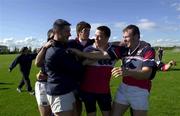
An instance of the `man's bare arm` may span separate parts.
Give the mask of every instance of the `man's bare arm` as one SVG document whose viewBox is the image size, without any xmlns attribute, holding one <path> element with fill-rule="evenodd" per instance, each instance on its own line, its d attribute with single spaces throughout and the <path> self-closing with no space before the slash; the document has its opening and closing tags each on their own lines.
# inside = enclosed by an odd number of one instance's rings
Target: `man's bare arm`
<svg viewBox="0 0 180 116">
<path fill-rule="evenodd" d="M 48 48 L 52 45 L 53 41 L 51 41 L 51 40 L 47 42 L 40 50 L 37 56 L 36 55 L 35 64 L 37 67 L 41 67 L 43 65 L 46 52 Z"/>
<path fill-rule="evenodd" d="M 152 72 L 152 68 L 150 67 L 142 67 L 142 69 L 138 71 L 136 70 L 130 69 L 126 69 L 122 68 L 122 73 L 123 77 L 126 76 L 131 76 L 133 78 L 141 80 L 145 80 L 150 78 Z"/>
<path fill-rule="evenodd" d="M 83 52 L 79 50 L 72 48 L 68 49 L 73 53 L 79 56 L 80 57 L 91 59 L 95 60 L 106 59 L 110 59 L 110 57 L 106 51 L 101 51 L 87 52 Z"/>
</svg>

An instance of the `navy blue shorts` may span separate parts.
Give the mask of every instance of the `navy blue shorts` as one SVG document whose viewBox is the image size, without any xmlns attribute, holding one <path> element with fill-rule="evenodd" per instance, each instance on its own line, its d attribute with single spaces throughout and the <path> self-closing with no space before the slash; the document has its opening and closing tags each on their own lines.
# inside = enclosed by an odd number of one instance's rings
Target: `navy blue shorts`
<svg viewBox="0 0 180 116">
<path fill-rule="evenodd" d="M 79 92 L 82 92 L 78 89 L 76 89 L 73 91 L 76 101 L 82 102 L 80 101 L 82 101 L 81 97 L 81 93 Z"/>
<path fill-rule="evenodd" d="M 112 100 L 111 95 L 110 93 L 104 94 L 90 93 L 86 92 L 82 92 L 81 95 L 83 103 L 84 102 L 86 110 L 87 113 L 96 112 L 96 103 L 98 104 L 101 111 L 110 111 L 111 109 L 111 104 Z"/>
</svg>

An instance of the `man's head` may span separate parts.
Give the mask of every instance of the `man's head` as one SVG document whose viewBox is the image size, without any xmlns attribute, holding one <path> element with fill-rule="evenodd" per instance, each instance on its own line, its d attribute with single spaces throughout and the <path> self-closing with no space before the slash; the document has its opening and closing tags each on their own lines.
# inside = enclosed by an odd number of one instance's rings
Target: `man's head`
<svg viewBox="0 0 180 116">
<path fill-rule="evenodd" d="M 47 41 L 51 40 L 53 38 L 54 34 L 53 33 L 53 29 L 49 29 L 47 33 Z"/>
<path fill-rule="evenodd" d="M 109 38 L 111 34 L 111 31 L 109 27 L 105 26 L 100 26 L 98 27 L 97 28 L 95 34 L 95 42 L 96 46 L 101 47 L 105 47 L 107 45 Z"/>
<path fill-rule="evenodd" d="M 26 47 L 22 47 L 20 51 L 22 55 L 23 54 L 28 54 L 28 48 Z"/>
<path fill-rule="evenodd" d="M 79 22 L 76 26 L 76 31 L 78 38 L 80 38 L 82 41 L 85 40 L 89 39 L 90 32 L 91 26 L 90 24 L 84 21 Z"/>
<path fill-rule="evenodd" d="M 127 46 L 127 47 L 132 48 L 130 47 L 134 47 L 134 44 L 135 46 L 138 42 L 139 44 L 140 38 L 140 33 L 139 28 L 135 25 L 128 25 L 127 27 L 123 29 L 123 40 Z"/>
<path fill-rule="evenodd" d="M 72 25 L 68 22 L 62 19 L 58 19 L 54 22 L 53 26 L 53 30 L 55 38 L 54 36 L 54 40 L 55 39 L 58 41 L 66 42 L 68 39 L 70 35 L 71 37 L 70 29 L 70 25 Z"/>
</svg>

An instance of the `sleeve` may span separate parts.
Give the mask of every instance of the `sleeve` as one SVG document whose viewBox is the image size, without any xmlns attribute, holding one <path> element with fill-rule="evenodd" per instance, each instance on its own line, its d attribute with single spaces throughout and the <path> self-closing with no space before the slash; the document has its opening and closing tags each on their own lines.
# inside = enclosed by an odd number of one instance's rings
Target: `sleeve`
<svg viewBox="0 0 180 116">
<path fill-rule="evenodd" d="M 128 50 L 126 47 L 122 46 L 114 46 L 112 45 L 107 51 L 107 52 L 111 58 L 111 59 L 115 60 L 116 59 L 120 59 L 125 56 L 127 56 Z"/>
<path fill-rule="evenodd" d="M 35 53 L 31 54 L 32 61 L 33 60 L 36 58 L 37 54 L 38 53 Z"/>
<path fill-rule="evenodd" d="M 147 67 L 151 67 L 152 68 L 152 72 L 150 78 L 148 79 L 152 80 L 155 76 L 157 69 L 157 65 L 155 61 L 155 51 L 152 47 L 149 47 L 145 48 L 143 52 L 145 54 L 143 56 L 145 60 L 143 63 L 143 67 L 146 66 Z"/>
<path fill-rule="evenodd" d="M 143 51 L 144 53 L 143 58 L 146 60 L 143 62 L 143 66 L 152 67 L 156 67 L 157 65 L 155 61 L 155 50 L 153 48 L 149 47 L 147 49 L 146 47 L 144 51 Z"/>
<path fill-rule="evenodd" d="M 13 61 L 9 67 L 10 70 L 13 70 L 14 66 L 15 68 L 16 66 L 19 62 L 21 56 L 17 56 L 14 61 Z"/>
<path fill-rule="evenodd" d="M 46 58 L 45 63 L 48 68 L 55 71 L 57 73 L 63 73 L 71 75 L 71 74 L 75 74 L 76 71 L 80 70 L 80 65 L 75 58 L 73 54 L 65 52 L 67 51 L 62 49 L 57 51 L 53 53 L 52 52 L 52 51 L 48 49 L 46 53 Z"/>
<path fill-rule="evenodd" d="M 90 41 L 89 45 L 92 45 L 95 41 L 95 39 L 89 39 Z"/>
<path fill-rule="evenodd" d="M 75 48 L 75 40 L 69 40 L 68 43 L 68 47 L 71 48 Z"/>
<path fill-rule="evenodd" d="M 89 52 L 98 51 L 96 48 L 92 47 L 92 45 L 91 45 L 87 47 L 82 51 L 85 52 Z"/>
<path fill-rule="evenodd" d="M 45 65 L 43 64 L 41 68 L 41 70 L 43 74 L 47 75 L 46 71 L 45 70 Z"/>
<path fill-rule="evenodd" d="M 165 64 L 164 63 L 160 61 L 156 61 L 157 67 L 158 70 L 162 70 L 162 66 L 163 68 Z"/>
</svg>

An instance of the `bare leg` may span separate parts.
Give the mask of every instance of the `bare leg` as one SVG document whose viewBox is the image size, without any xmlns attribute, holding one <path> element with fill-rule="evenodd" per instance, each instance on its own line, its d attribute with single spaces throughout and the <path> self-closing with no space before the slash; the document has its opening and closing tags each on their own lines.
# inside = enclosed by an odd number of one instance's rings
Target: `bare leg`
<svg viewBox="0 0 180 116">
<path fill-rule="evenodd" d="M 145 110 L 133 110 L 133 116 L 147 116 L 147 111 Z"/>
<path fill-rule="evenodd" d="M 92 113 L 88 113 L 87 116 L 96 116 L 96 112 L 90 112 Z"/>
<path fill-rule="evenodd" d="M 55 113 L 55 116 L 73 116 L 73 110 L 69 111 L 67 111 L 59 112 Z"/>
<path fill-rule="evenodd" d="M 82 108 L 82 102 L 80 100 L 76 100 L 75 104 L 74 102 L 74 107 L 73 116 L 81 116 Z"/>
<path fill-rule="evenodd" d="M 38 106 L 39 110 L 41 116 L 50 116 L 52 112 L 50 106 Z"/>
<path fill-rule="evenodd" d="M 113 104 L 112 111 L 112 116 L 123 116 L 124 112 L 125 113 L 129 106 L 127 105 L 125 105 L 114 102 Z"/>
<path fill-rule="evenodd" d="M 130 106 L 130 115 L 133 116 L 135 116 L 133 114 L 133 110 Z"/>
<path fill-rule="evenodd" d="M 102 111 L 102 115 L 105 116 L 110 116 L 110 111 Z"/>
</svg>

